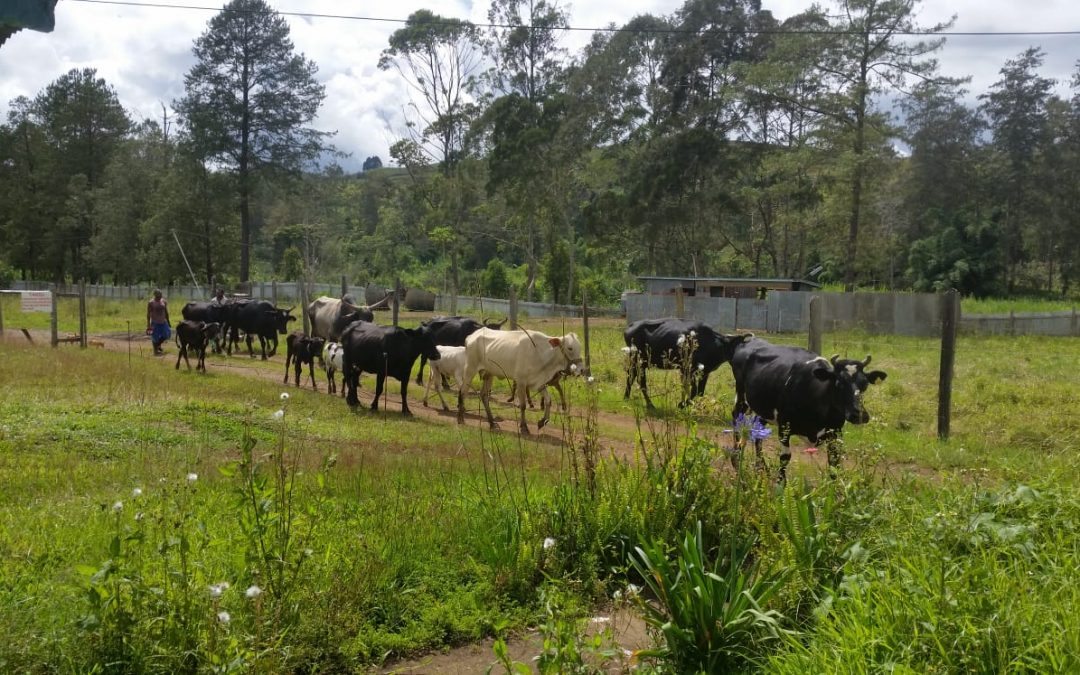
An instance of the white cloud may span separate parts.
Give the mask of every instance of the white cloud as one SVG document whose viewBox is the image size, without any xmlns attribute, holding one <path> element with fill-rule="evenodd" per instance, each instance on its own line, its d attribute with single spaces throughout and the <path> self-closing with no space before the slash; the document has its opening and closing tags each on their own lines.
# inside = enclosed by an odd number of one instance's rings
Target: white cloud
<svg viewBox="0 0 1080 675">
<path fill-rule="evenodd" d="M 137 117 L 160 118 L 162 101 L 167 104 L 183 94 L 183 77 L 194 61 L 190 48 L 215 12 L 185 9 L 147 8 L 68 1 L 57 4 L 56 30 L 49 34 L 20 30 L 0 49 L 0 115 L 5 115 L 10 100 L 19 95 L 32 97 L 73 67 L 93 67 L 115 88 L 123 105 Z M 333 143 L 353 156 L 342 164 L 356 170 L 367 156 L 378 155 L 387 163 L 389 146 L 403 126 L 402 110 L 410 96 L 398 74 L 375 67 L 391 33 L 402 25 L 394 22 L 289 16 L 291 35 L 297 50 L 316 62 L 327 95 L 316 127 L 337 133 Z M 1067 85 L 1080 53 L 1076 36 L 954 36 L 937 56 L 945 75 L 971 76 L 972 99 L 996 81 L 1003 63 L 1031 45 L 1042 45 L 1048 55 L 1041 75 L 1058 79 L 1058 92 L 1068 96 Z M 1019 3 L 1012 0 L 956 0 L 950 3 L 924 2 L 919 21 L 927 26 L 958 13 L 955 31 L 1059 30 L 1080 27 L 1080 5 L 1062 0 Z M 400 19 L 423 7 L 443 15 L 487 22 L 487 0 L 404 0 L 392 4 L 344 3 L 337 0 L 269 0 L 276 10 Z M 671 15 L 683 4 L 673 0 L 581 0 L 567 4 L 573 26 L 593 28 L 622 24 L 639 14 Z M 807 0 L 765 0 L 764 6 L 782 19 L 809 6 Z M 561 43 L 574 54 L 589 41 L 591 33 L 571 31 Z M 219 1 L 192 4 L 217 5 Z"/>
</svg>

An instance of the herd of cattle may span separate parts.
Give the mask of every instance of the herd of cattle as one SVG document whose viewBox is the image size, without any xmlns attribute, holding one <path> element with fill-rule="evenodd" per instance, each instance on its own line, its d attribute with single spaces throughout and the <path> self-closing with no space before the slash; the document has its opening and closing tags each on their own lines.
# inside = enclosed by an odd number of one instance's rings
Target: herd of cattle
<svg viewBox="0 0 1080 675">
<path fill-rule="evenodd" d="M 314 372 L 315 362 L 327 371 L 328 391 L 336 393 L 336 372 L 342 373 L 342 394 L 351 408 L 358 405 L 359 376 L 366 371 L 377 376 L 372 409 L 377 410 L 387 377 L 400 381 L 402 413 L 409 416 L 407 389 L 413 366 L 420 359 L 417 384 L 422 384 L 425 364 L 430 364 L 430 376 L 423 400 L 426 407 L 432 385 L 446 411 L 442 390 L 452 378 L 458 392 L 457 421 L 464 422 L 464 400 L 476 376 L 481 378 L 480 394 L 490 427 L 497 428 L 488 402 L 494 377 L 510 380 L 520 416 L 520 431 L 529 434 L 524 412 L 533 392 L 541 396 L 543 416 L 537 427 L 542 428 L 549 421 L 551 402 L 549 387 L 558 390 L 564 411 L 567 407 L 560 384 L 561 378 L 582 372 L 582 345 L 574 332 L 557 337 L 526 329 L 502 330 L 503 323 L 484 323 L 462 316 L 432 318 L 416 329 L 376 325 L 371 306 L 359 306 L 347 295 L 340 299 L 321 297 L 307 307 L 311 335 L 287 329 L 296 316 L 265 301 L 190 302 L 183 309 L 184 320 L 175 327 L 179 351 L 176 369 L 191 350 L 198 358 L 196 369 L 205 370 L 205 350 L 209 345 L 231 354 L 242 332 L 253 358 L 253 336 L 259 339 L 263 360 L 276 353 L 279 335 L 287 334 L 286 383 L 292 367 L 296 385 L 300 385 L 303 366 L 308 365 L 312 387 L 317 389 Z M 684 396 L 680 406 L 703 394 L 710 374 L 724 363 L 730 363 L 737 390 L 733 418 L 751 412 L 778 426 L 781 446 L 781 479 L 790 458 L 789 438 L 794 434 L 828 446 L 830 466 L 837 460 L 835 445 L 845 422 L 864 425 L 870 418 L 861 401 L 869 385 L 885 379 L 883 370 L 867 371 L 870 360 L 827 359 L 805 349 L 772 344 L 751 334 L 719 334 L 703 322 L 671 318 L 634 321 L 624 332 L 627 377 L 624 398 L 629 398 L 635 378 L 648 408 L 653 408 L 647 385 L 648 367 L 681 370 Z"/>
</svg>

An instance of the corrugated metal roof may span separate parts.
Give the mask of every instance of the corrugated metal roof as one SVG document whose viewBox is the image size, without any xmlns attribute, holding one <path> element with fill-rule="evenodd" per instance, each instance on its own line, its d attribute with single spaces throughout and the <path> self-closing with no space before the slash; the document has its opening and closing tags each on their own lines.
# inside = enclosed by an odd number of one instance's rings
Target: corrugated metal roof
<svg viewBox="0 0 1080 675">
<path fill-rule="evenodd" d="M 637 276 L 636 278 L 643 281 L 654 280 L 682 281 L 705 282 L 732 283 L 759 283 L 788 284 L 797 283 L 820 288 L 821 284 L 809 280 L 786 278 L 758 278 L 736 277 L 688 277 L 666 276 Z"/>
</svg>

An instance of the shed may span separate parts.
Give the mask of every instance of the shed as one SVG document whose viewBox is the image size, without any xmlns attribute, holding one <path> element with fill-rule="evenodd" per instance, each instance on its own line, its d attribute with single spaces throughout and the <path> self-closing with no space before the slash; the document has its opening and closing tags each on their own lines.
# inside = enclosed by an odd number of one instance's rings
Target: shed
<svg viewBox="0 0 1080 675">
<path fill-rule="evenodd" d="M 680 277 L 638 276 L 645 288 L 645 294 L 654 295 L 671 295 L 681 288 L 684 295 L 690 297 L 713 297 L 763 299 L 770 290 L 797 291 L 813 291 L 821 288 L 820 284 L 808 280 L 777 278 L 713 277 Z"/>
</svg>

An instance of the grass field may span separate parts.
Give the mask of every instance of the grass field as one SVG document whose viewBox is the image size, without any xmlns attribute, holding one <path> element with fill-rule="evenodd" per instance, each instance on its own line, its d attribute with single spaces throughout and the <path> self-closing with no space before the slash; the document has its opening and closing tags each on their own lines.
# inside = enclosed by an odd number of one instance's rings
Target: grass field
<svg viewBox="0 0 1080 675">
<path fill-rule="evenodd" d="M 715 667 L 766 672 L 1075 672 L 1080 666 L 1080 534 L 1080 470 L 1080 341 L 1071 338 L 964 338 L 959 345 L 951 440 L 935 439 L 938 348 L 934 340 L 853 334 L 827 335 L 825 352 L 872 358 L 889 376 L 868 395 L 871 424 L 845 429 L 846 462 L 840 480 L 829 482 L 803 452 L 786 491 L 747 468 L 735 475 L 724 456 L 733 385 L 725 365 L 712 376 L 705 399 L 685 414 L 674 407 L 678 386 L 669 373 L 650 378 L 660 413 L 645 417 L 637 395 L 624 402 L 619 323 L 600 321 L 592 333 L 594 386 L 577 379 L 567 383 L 572 413 L 555 417 L 570 442 L 564 446 L 425 415 L 406 421 L 396 412 L 349 412 L 340 399 L 291 386 L 281 401 L 282 357 L 267 362 L 213 357 L 209 376 L 173 371 L 171 360 L 109 350 L 31 347 L 10 339 L 0 343 L 0 616 L 0 672 L 364 671 L 396 658 L 540 625 L 552 648 L 535 666 L 546 672 L 589 672 L 599 667 L 673 673 Z M 766 567 L 786 572 L 760 604 L 776 621 L 755 623 L 726 603 L 705 606 L 654 559 L 644 575 L 633 563 L 635 546 L 679 563 L 693 552 L 678 546 L 697 524 L 704 553 L 723 581 L 766 579 Z M 657 631 L 657 651 L 621 661 L 583 637 L 579 617 L 614 596 L 663 611 L 670 629 Z M 120 332 L 133 308 L 121 303 L 91 313 L 91 332 Z M 578 327 L 552 320 L 531 326 L 555 334 Z M 709 634 L 707 655 L 689 637 Z M 647 586 L 635 602 L 626 585 Z"/>
</svg>

